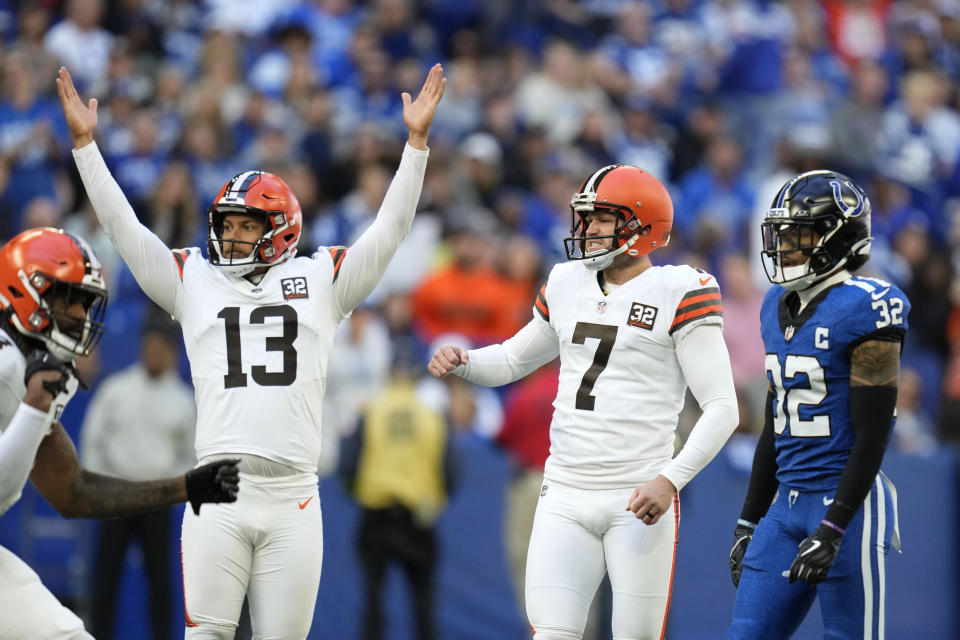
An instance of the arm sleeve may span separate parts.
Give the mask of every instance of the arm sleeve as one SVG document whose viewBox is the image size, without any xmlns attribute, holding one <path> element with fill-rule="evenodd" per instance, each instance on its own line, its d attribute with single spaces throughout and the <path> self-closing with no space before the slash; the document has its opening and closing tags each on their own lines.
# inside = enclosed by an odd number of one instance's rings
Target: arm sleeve
<svg viewBox="0 0 960 640">
<path fill-rule="evenodd" d="M 9 509 L 18 499 L 33 467 L 38 447 L 48 431 L 51 421 L 47 414 L 25 404 L 20 404 L 19 408 L 0 438 L 0 514 Z"/>
<path fill-rule="evenodd" d="M 702 324 L 696 326 L 680 339 L 676 349 L 677 357 L 689 387 L 702 409 L 702 414 L 696 423 L 681 451 L 661 473 L 680 491 L 719 451 L 737 426 L 739 419 L 736 397 L 728 353 L 720 326 L 713 324 Z"/>
<path fill-rule="evenodd" d="M 468 351 L 469 362 L 454 369 L 453 373 L 473 383 L 490 387 L 501 386 L 520 379 L 560 355 L 557 336 L 552 326 L 538 317 L 534 318 L 512 337 L 504 342 L 479 349 Z"/>
<path fill-rule="evenodd" d="M 418 150 L 406 144 L 399 167 L 388 189 L 375 221 L 371 224 L 343 256 L 341 265 L 335 267 L 338 271 L 334 284 L 334 290 L 342 315 L 346 315 L 362 302 L 373 290 L 385 271 L 397 249 L 410 228 L 420 196 L 429 151 Z"/>
<path fill-rule="evenodd" d="M 891 386 L 857 386 L 850 389 L 850 406 L 851 424 L 854 434 L 854 444 L 840 477 L 835 499 L 826 516 L 827 520 L 845 529 L 856 514 L 868 495 L 879 471 L 892 428 L 898 388 Z"/>
<path fill-rule="evenodd" d="M 88 196 L 103 227 L 144 292 L 165 311 L 176 317 L 176 303 L 182 284 L 177 264 L 169 249 L 153 232 L 140 223 L 133 209 L 108 169 L 96 143 L 92 143 L 73 151 L 74 159 Z"/>
<path fill-rule="evenodd" d="M 773 428 L 773 404 L 774 396 L 773 391 L 768 390 L 765 406 L 765 422 L 754 455 L 752 469 L 747 493 L 741 513 L 740 518 L 756 525 L 767 511 L 772 501 L 778 485 L 776 478 L 777 469 L 776 454 Z"/>
</svg>

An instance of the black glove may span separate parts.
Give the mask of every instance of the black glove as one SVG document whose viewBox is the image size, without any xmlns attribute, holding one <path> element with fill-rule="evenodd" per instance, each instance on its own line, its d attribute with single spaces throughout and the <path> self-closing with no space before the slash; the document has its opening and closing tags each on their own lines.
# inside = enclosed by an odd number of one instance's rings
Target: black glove
<svg viewBox="0 0 960 640">
<path fill-rule="evenodd" d="M 815 532 L 800 543 L 799 551 L 790 568 L 789 579 L 790 584 L 799 580 L 806 581 L 811 587 L 823 581 L 835 560 L 844 534 L 843 530 L 824 519 Z"/>
<path fill-rule="evenodd" d="M 24 377 L 24 382 L 27 386 L 31 378 L 35 373 L 48 370 L 57 371 L 63 375 L 57 380 L 45 380 L 42 385 L 55 399 L 59 394 L 68 392 L 67 382 L 73 374 L 72 367 L 68 364 L 44 350 L 36 349 L 30 353 L 26 360 L 26 367 Z"/>
<path fill-rule="evenodd" d="M 729 555 L 729 566 L 732 580 L 735 587 L 739 586 L 743 568 L 743 559 L 748 546 L 752 538 L 756 525 L 740 519 L 735 529 L 734 536 L 734 543 Z"/>
<path fill-rule="evenodd" d="M 236 502 L 239 482 L 237 465 L 240 459 L 219 460 L 194 468 L 185 474 L 187 495 L 195 514 L 199 515 L 201 504 L 207 503 Z"/>
</svg>

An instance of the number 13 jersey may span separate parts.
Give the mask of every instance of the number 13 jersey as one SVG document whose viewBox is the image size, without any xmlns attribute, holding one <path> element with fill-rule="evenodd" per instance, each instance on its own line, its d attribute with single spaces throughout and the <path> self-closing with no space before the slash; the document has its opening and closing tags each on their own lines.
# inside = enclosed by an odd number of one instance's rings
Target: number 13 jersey
<svg viewBox="0 0 960 640">
<path fill-rule="evenodd" d="M 194 382 L 198 411 L 196 450 L 198 458 L 223 453 L 249 453 L 314 473 L 320 455 L 321 411 L 328 358 L 336 325 L 373 290 L 409 229 L 419 200 L 428 152 L 407 145 L 376 218 L 348 250 L 342 247 L 322 248 L 312 258 L 294 258 L 270 267 L 257 284 L 227 274 L 208 262 L 197 249 L 171 251 L 153 232 L 143 226 L 108 170 L 95 142 L 72 151 L 82 180 L 99 219 L 144 292 L 181 324 Z"/>
<path fill-rule="evenodd" d="M 198 409 L 197 458 L 219 453 L 248 453 L 292 465 L 305 471 L 314 471 L 320 454 L 322 400 L 326 385 L 325 372 L 335 328 L 341 317 L 332 289 L 345 248 L 320 249 L 312 258 L 295 258 L 270 268 L 259 283 L 230 276 L 203 258 L 198 249 L 173 251 L 178 263 L 182 265 L 183 285 L 176 307 L 191 368 Z"/>
<path fill-rule="evenodd" d="M 604 296 L 595 273 L 575 262 L 556 265 L 533 306 L 538 317 L 550 324 L 558 338 L 561 366 L 558 392 L 550 431 L 551 449 L 545 468 L 545 478 L 583 488 L 606 489 L 640 485 L 656 476 L 672 459 L 678 416 L 683 406 L 687 385 L 675 353 L 675 344 L 696 325 L 722 323 L 721 294 L 714 276 L 687 266 L 653 266 Z"/>
</svg>

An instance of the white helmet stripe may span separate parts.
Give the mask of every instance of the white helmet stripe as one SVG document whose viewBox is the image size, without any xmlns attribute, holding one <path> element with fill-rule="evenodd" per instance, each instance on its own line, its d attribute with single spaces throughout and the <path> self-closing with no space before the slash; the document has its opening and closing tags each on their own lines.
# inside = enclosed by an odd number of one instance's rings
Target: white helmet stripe
<svg viewBox="0 0 960 640">
<path fill-rule="evenodd" d="M 583 193 L 588 193 L 595 192 L 600 182 L 605 175 L 622 165 L 609 165 L 598 170 L 587 179 L 581 191 Z"/>
<path fill-rule="evenodd" d="M 231 182 L 226 189 L 223 196 L 216 204 L 244 204 L 244 196 L 254 178 L 263 172 L 258 171 L 250 171 L 237 175 Z"/>
</svg>

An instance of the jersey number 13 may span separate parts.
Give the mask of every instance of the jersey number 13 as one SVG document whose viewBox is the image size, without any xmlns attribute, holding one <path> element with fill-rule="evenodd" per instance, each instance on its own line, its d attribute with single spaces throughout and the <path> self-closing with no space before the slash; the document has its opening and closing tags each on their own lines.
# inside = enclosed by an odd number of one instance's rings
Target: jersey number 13
<svg viewBox="0 0 960 640">
<path fill-rule="evenodd" d="M 262 386 L 289 386 L 295 381 L 297 370 L 297 352 L 293 345 L 298 335 L 298 317 L 295 309 L 287 305 L 256 307 L 250 312 L 249 324 L 263 324 L 267 318 L 276 317 L 282 319 L 282 335 L 266 337 L 266 350 L 283 352 L 283 367 L 281 371 L 268 371 L 264 365 L 255 365 L 250 368 L 250 374 L 254 382 Z M 240 327 L 240 309 L 236 307 L 224 307 L 217 317 L 224 320 L 227 354 L 227 373 L 224 377 L 224 384 L 227 389 L 247 386 L 247 374 L 243 372 Z"/>
</svg>

